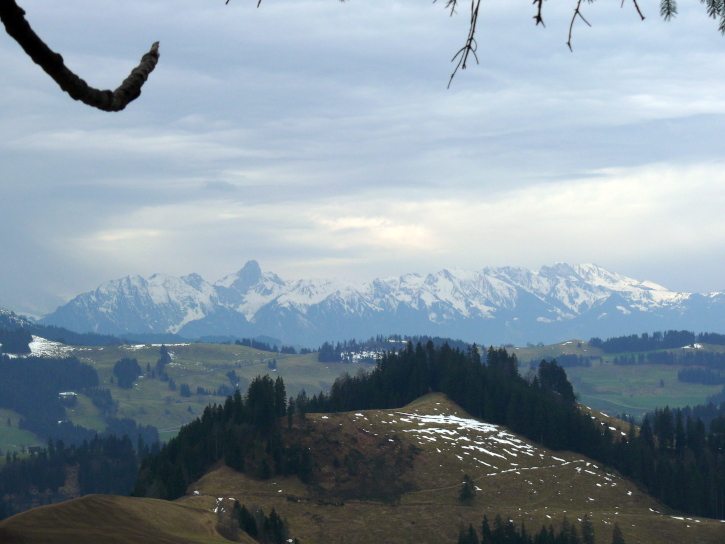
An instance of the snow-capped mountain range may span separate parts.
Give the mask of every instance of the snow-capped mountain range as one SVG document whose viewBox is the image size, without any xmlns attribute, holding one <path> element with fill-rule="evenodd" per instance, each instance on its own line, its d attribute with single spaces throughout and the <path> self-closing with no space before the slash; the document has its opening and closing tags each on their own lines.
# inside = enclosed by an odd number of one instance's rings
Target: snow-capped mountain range
<svg viewBox="0 0 725 544">
<path fill-rule="evenodd" d="M 286 343 L 315 346 L 325 340 L 359 339 L 378 334 L 426 334 L 452 337 L 487 344 L 538 342 L 553 342 L 576 337 L 584 339 L 667 329 L 725 332 L 725 293 L 697 294 L 674 292 L 652 282 L 635 280 L 590 264 L 572 265 L 561 263 L 535 271 L 513 267 L 487 268 L 477 271 L 446 269 L 429 275 L 409 274 L 359 283 L 343 280 L 283 280 L 273 272 L 263 272 L 256 261 L 249 261 L 241 270 L 211 284 L 195 273 L 180 278 L 158 273 L 148 278 L 130 276 L 105 283 L 92 292 L 81 294 L 39 321 L 44 324 L 58 325 L 72 330 L 120 335 L 127 333 L 174 333 L 191 338 L 211 335 L 245 337 L 263 334 L 280 338 Z"/>
</svg>

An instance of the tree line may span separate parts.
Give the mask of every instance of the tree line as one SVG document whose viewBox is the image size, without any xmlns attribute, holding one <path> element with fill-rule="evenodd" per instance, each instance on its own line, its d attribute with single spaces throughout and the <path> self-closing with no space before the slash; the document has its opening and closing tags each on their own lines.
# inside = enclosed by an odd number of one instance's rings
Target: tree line
<svg viewBox="0 0 725 544">
<path fill-rule="evenodd" d="M 703 384 L 708 385 L 721 385 L 725 384 L 725 372 L 722 370 L 714 370 L 709 368 L 693 367 L 678 370 L 678 381 L 682 382 Z"/>
<path fill-rule="evenodd" d="M 376 353 L 387 352 L 411 342 L 415 344 L 419 343 L 426 344 L 430 341 L 436 346 L 440 347 L 446 344 L 453 348 L 457 348 L 464 351 L 470 348 L 471 344 L 460 340 L 435 336 L 421 335 L 402 335 L 395 334 L 386 336 L 382 335 L 372 336 L 367 340 L 357 341 L 355 338 L 341 342 L 325 342 L 318 349 L 318 362 L 340 362 L 351 363 L 355 361 L 375 363 Z M 370 354 L 364 359 L 357 359 L 353 356 L 363 352 Z"/>
<path fill-rule="evenodd" d="M 598 356 L 586 356 L 575 354 L 561 354 L 554 357 L 545 357 L 544 359 L 548 361 L 556 360 L 559 366 L 564 368 L 577 367 L 591 367 L 593 361 L 600 362 L 602 361 L 602 357 Z M 534 367 L 537 366 L 540 361 L 536 360 L 532 360 L 529 364 Z"/>
<path fill-rule="evenodd" d="M 510 518 L 504 521 L 500 515 L 496 516 L 492 524 L 489 523 L 487 516 L 484 516 L 479 536 L 479 532 L 470 523 L 468 528 L 462 527 L 459 533 L 458 544 L 595 544 L 595 531 L 591 520 L 586 513 L 581 521 L 579 530 L 576 524 L 570 522 L 564 516 L 558 531 L 550 524 L 547 528 L 544 524 L 538 532 L 529 532 L 523 519 L 518 528 Z M 612 544 L 626 544 L 619 526 L 615 522 L 612 533 Z"/>
<path fill-rule="evenodd" d="M 680 365 L 687 366 L 700 366 L 720 369 L 725 368 L 725 353 L 722 353 L 697 349 L 688 350 L 666 351 L 657 351 L 644 353 L 630 354 L 625 354 L 614 357 L 612 363 L 619 365 L 652 364 Z"/>
<path fill-rule="evenodd" d="M 650 334 L 645 332 L 640 335 L 635 334 L 609 338 L 603 341 L 600 337 L 594 337 L 589 340 L 590 346 L 602 349 L 606 353 L 639 352 L 679 348 L 697 343 L 720 345 L 725 345 L 725 334 L 713 333 L 697 333 L 686 331 L 668 330 L 663 332 L 659 331 Z"/>
</svg>

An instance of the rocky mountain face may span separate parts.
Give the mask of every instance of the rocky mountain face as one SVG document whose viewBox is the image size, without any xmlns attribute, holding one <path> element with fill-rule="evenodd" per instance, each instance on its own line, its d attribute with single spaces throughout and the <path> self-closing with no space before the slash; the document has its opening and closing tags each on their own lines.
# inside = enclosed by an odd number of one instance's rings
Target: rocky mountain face
<svg viewBox="0 0 725 544">
<path fill-rule="evenodd" d="M 57 325 L 81 332 L 89 331 L 119 335 L 127 333 L 176 333 L 189 338 L 212 335 L 246 337 L 264 334 L 280 338 L 285 342 L 314 347 L 324 341 L 367 337 L 378 334 L 426 334 L 452 337 L 487 344 L 539 342 L 548 343 L 576 337 L 584 339 L 667 329 L 725 332 L 725 293 L 697 294 L 673 292 L 657 284 L 632 279 L 591 264 L 572 265 L 561 263 L 535 271 L 511 267 L 487 268 L 477 271 L 447 269 L 429 275 L 409 274 L 359 283 L 342 280 L 283 280 L 272 272 L 263 272 L 256 261 L 249 261 L 242 269 L 212 284 L 195 274 L 178 278 L 158 273 L 146 279 L 136 275 L 107 282 L 94 291 L 82 294 L 41 319 L 40 323 Z"/>
</svg>

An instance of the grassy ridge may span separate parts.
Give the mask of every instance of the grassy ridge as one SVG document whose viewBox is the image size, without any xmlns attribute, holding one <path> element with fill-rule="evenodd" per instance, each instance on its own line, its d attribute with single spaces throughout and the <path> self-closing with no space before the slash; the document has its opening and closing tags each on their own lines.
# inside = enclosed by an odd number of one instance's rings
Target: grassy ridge
<svg viewBox="0 0 725 544">
<path fill-rule="evenodd" d="M 601 357 L 602 362 L 594 361 L 591 367 L 566 367 L 567 376 L 580 396 L 580 402 L 595 409 L 615 413 L 640 414 L 663 406 L 677 407 L 692 406 L 705 403 L 707 398 L 721 390 L 722 386 L 679 382 L 676 374 L 685 366 L 681 365 L 642 365 L 622 366 L 611 364 L 615 357 L 625 355 L 637 355 L 636 353 L 614 354 L 606 354 L 600 349 L 590 347 L 587 342 L 573 340 L 546 346 L 510 349 L 523 364 L 521 370 L 525 375 L 529 361 L 538 361 L 544 358 L 556 357 L 562 354 Z M 703 345 L 704 350 L 722 352 L 725 346 Z"/>
</svg>

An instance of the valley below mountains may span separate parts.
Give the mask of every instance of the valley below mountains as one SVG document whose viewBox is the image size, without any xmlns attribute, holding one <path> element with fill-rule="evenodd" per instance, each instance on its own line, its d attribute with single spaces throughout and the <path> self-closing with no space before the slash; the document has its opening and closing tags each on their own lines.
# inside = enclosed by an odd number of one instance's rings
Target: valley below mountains
<svg viewBox="0 0 725 544">
<path fill-rule="evenodd" d="M 325 341 L 392 334 L 419 334 L 456 338 L 484 344 L 555 342 L 565 339 L 615 336 L 649 330 L 681 329 L 725 332 L 725 292 L 703 294 L 674 292 L 651 282 L 632 279 L 591 264 L 572 265 L 561 263 L 535 271 L 511 267 L 487 268 L 477 271 L 446 269 L 429 275 L 412 274 L 378 279 L 365 283 L 327 279 L 284 280 L 272 272 L 263 272 L 256 261 L 248 261 L 242 269 L 211 284 L 197 274 L 178 277 L 158 273 L 150 277 L 130 276 L 105 283 L 95 290 L 81 294 L 41 319 L 41 324 L 55 325 L 75 331 L 117 335 L 173 333 L 185 338 L 267 336 L 281 339 L 284 343 L 314 347 Z"/>
</svg>

